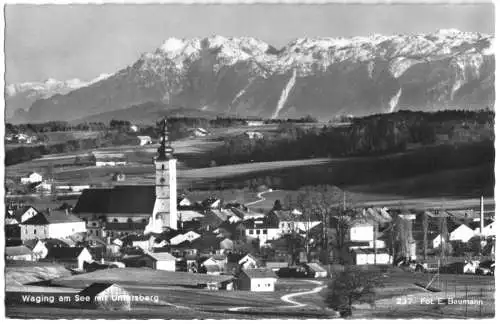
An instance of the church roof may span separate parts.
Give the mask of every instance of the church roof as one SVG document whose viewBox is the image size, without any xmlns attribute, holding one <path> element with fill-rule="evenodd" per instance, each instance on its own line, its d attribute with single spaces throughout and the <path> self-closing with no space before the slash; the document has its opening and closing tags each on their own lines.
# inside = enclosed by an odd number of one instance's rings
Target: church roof
<svg viewBox="0 0 500 324">
<path fill-rule="evenodd" d="M 137 186 L 129 185 L 127 186 L 117 186 L 113 188 L 97 188 L 87 189 L 83 191 L 73 211 L 75 213 L 96 213 L 94 214 L 105 213 L 109 214 L 120 213 L 152 214 L 155 201 L 155 186 Z"/>
</svg>

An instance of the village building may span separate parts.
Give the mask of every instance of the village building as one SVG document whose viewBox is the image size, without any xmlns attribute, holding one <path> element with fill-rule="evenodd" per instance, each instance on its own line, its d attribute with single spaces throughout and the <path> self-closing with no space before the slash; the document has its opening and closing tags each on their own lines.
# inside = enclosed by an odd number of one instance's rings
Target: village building
<svg viewBox="0 0 500 324">
<path fill-rule="evenodd" d="M 94 283 L 83 290 L 77 295 L 84 297 L 88 297 L 92 301 L 88 304 L 99 309 L 116 311 L 117 310 L 131 310 L 132 297 L 130 293 L 119 285 L 110 283 Z"/>
<path fill-rule="evenodd" d="M 137 136 L 139 140 L 139 145 L 141 146 L 150 145 L 152 144 L 152 140 L 150 136 Z"/>
<path fill-rule="evenodd" d="M 358 265 L 375 264 L 392 264 L 392 258 L 389 253 L 387 249 L 383 249 L 363 248 L 351 249 L 353 257 L 354 264 Z"/>
<path fill-rule="evenodd" d="M 6 260 L 14 260 L 31 261 L 35 261 L 36 259 L 31 250 L 27 247 L 23 245 L 19 245 L 21 246 L 9 246 L 5 247 L 5 256 Z"/>
<path fill-rule="evenodd" d="M 126 180 L 126 176 L 125 173 L 121 172 L 116 172 L 118 173 L 113 174 L 112 179 L 113 180 L 111 181 L 122 182 Z"/>
<path fill-rule="evenodd" d="M 36 172 L 32 172 L 28 174 L 20 179 L 21 184 L 31 184 L 38 183 L 42 182 L 43 178 L 42 175 Z"/>
<path fill-rule="evenodd" d="M 157 270 L 169 271 L 174 272 L 176 271 L 176 260 L 178 259 L 171 254 L 167 252 L 153 253 L 149 252 L 151 253 L 147 253 L 139 258 L 139 264 L 143 267 L 148 267 Z"/>
<path fill-rule="evenodd" d="M 185 207 L 192 206 L 192 203 L 188 198 L 184 197 L 179 197 L 178 200 L 178 206 L 181 207 Z"/>
<path fill-rule="evenodd" d="M 281 231 L 279 227 L 279 222 L 276 218 L 268 217 L 258 219 L 248 219 L 243 222 L 245 229 L 245 236 L 248 242 L 258 240 L 260 246 L 264 246 L 268 243 L 266 242 L 277 239 L 281 236 Z"/>
<path fill-rule="evenodd" d="M 30 249 L 33 255 L 35 261 L 36 260 L 43 259 L 47 256 L 48 252 L 48 248 L 44 241 L 36 239 L 37 240 L 28 240 L 24 241 L 24 245 Z"/>
<path fill-rule="evenodd" d="M 84 262 L 90 263 L 93 259 L 92 255 L 87 248 L 81 247 L 51 247 L 45 259 L 46 260 L 62 264 L 67 267 L 74 269 L 83 270 Z"/>
<path fill-rule="evenodd" d="M 130 131 L 133 132 L 137 132 L 139 131 L 139 127 L 136 125 L 130 125 Z"/>
<path fill-rule="evenodd" d="M 95 152 L 93 153 L 96 163 L 95 161 L 95 166 L 98 167 L 111 166 L 115 166 L 126 165 L 127 163 L 127 159 L 124 153 L 113 153 L 99 152 Z"/>
<path fill-rule="evenodd" d="M 270 292 L 275 291 L 275 285 L 278 280 L 276 274 L 272 270 L 264 268 L 260 268 L 258 269 L 248 269 L 242 270 L 238 276 L 238 289 L 243 290 L 247 290 L 257 292 Z"/>
<path fill-rule="evenodd" d="M 79 232 L 86 232 L 86 228 L 85 221 L 65 211 L 55 210 L 48 210 L 43 213 L 39 213 L 23 222 L 20 225 L 21 240 L 56 238 L 64 238 Z"/>
<path fill-rule="evenodd" d="M 328 275 L 328 271 L 321 266 L 320 264 L 316 263 L 307 263 L 304 265 L 309 273 L 312 273 L 314 278 L 326 278 Z"/>
</svg>

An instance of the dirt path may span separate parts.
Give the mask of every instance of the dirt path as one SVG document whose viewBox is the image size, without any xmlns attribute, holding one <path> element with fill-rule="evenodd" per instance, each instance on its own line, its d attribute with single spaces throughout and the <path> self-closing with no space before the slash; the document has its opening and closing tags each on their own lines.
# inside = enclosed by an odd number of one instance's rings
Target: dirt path
<svg viewBox="0 0 500 324">
<path fill-rule="evenodd" d="M 305 304 L 292 300 L 292 298 L 301 296 L 306 295 L 318 293 L 322 290 L 327 287 L 326 285 L 322 285 L 322 283 L 318 281 L 312 280 L 306 280 L 306 281 L 314 283 L 318 285 L 319 286 L 309 291 L 294 293 L 282 296 L 281 299 L 284 302 L 292 304 L 291 306 L 282 306 L 287 308 L 302 307 L 307 306 L 307 304 Z"/>
<path fill-rule="evenodd" d="M 262 192 L 260 192 L 256 195 L 259 199 L 255 201 L 244 204 L 247 206 L 253 205 L 260 202 L 264 201 L 267 198 L 263 197 L 263 194 L 273 192 L 272 188 L 267 190 Z M 278 190 L 273 190 L 276 191 L 280 191 Z"/>
<path fill-rule="evenodd" d="M 300 292 L 293 293 L 282 296 L 281 299 L 282 301 L 292 305 L 286 305 L 277 307 L 278 308 L 289 308 L 304 307 L 309 305 L 307 304 L 301 303 L 293 300 L 292 297 L 293 298 L 306 295 L 319 293 L 322 290 L 327 287 L 326 285 L 322 285 L 322 283 L 318 281 L 312 280 L 303 280 L 305 281 L 314 283 L 318 285 L 319 286 L 311 290 Z M 245 306 L 243 307 L 234 307 L 227 309 L 230 311 L 241 311 L 241 310 L 253 308 L 254 307 Z"/>
</svg>

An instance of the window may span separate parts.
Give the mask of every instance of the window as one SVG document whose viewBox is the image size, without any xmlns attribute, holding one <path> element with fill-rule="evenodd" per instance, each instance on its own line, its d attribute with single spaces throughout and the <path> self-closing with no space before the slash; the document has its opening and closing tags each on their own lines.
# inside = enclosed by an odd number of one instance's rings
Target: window
<svg viewBox="0 0 500 324">
<path fill-rule="evenodd" d="M 92 224 L 93 227 L 96 227 L 96 223 L 94 221 Z"/>
<path fill-rule="evenodd" d="M 127 221 L 129 223 L 133 223 L 133 222 L 132 218 L 128 218 Z"/>
<path fill-rule="evenodd" d="M 144 218 L 142 221 L 143 224 L 146 224 L 147 222 L 146 218 L 145 220 Z"/>
<path fill-rule="evenodd" d="M 33 234 L 36 234 L 36 229 L 34 229 L 33 232 Z"/>
<path fill-rule="evenodd" d="M 162 170 L 165 170 L 165 166 L 166 165 L 162 164 Z"/>
<path fill-rule="evenodd" d="M 264 229 L 263 232 L 263 234 L 267 234 L 267 229 Z"/>
<path fill-rule="evenodd" d="M 260 284 L 256 285 L 259 287 L 260 287 Z"/>
<path fill-rule="evenodd" d="M 256 230 L 256 234 L 259 235 L 260 235 L 260 230 Z"/>
<path fill-rule="evenodd" d="M 118 223 L 118 221 L 115 217 L 113 220 L 114 223 Z"/>
<path fill-rule="evenodd" d="M 249 234 L 252 235 L 253 235 L 254 231 L 253 230 L 249 230 Z"/>
</svg>

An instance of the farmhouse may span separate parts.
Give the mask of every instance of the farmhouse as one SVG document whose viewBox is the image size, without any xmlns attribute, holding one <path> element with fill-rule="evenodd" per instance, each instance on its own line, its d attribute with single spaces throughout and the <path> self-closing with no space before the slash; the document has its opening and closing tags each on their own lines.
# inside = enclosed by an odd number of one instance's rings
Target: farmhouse
<svg viewBox="0 0 500 324">
<path fill-rule="evenodd" d="M 242 270 L 238 277 L 238 288 L 242 290 L 248 290 L 258 292 L 270 292 L 275 290 L 275 284 L 277 281 L 277 276 L 272 270 L 264 268 L 260 268 L 258 269 L 248 269 Z"/>
<path fill-rule="evenodd" d="M 30 218 L 38 214 L 39 212 L 33 207 L 29 206 L 25 206 L 25 207 L 17 209 L 13 212 L 13 216 L 19 224 L 26 221 Z"/>
<path fill-rule="evenodd" d="M 152 140 L 150 136 L 137 136 L 139 140 L 139 145 L 141 146 L 148 145 L 152 144 Z"/>
<path fill-rule="evenodd" d="M 139 264 L 143 267 L 148 267 L 157 270 L 161 270 L 175 272 L 176 270 L 176 258 L 169 253 L 165 252 L 158 253 L 148 253 L 143 256 L 139 258 Z"/>
<path fill-rule="evenodd" d="M 31 250 L 27 247 L 23 245 L 19 246 L 9 246 L 5 247 L 5 256 L 6 260 L 16 260 L 31 261 L 35 261 L 35 258 Z"/>
<path fill-rule="evenodd" d="M 108 283 L 94 283 L 80 292 L 79 296 L 85 297 L 89 297 L 91 301 L 90 304 L 99 309 L 108 310 L 130 310 L 132 298 L 129 292 L 116 284 Z"/>
<path fill-rule="evenodd" d="M 83 270 L 84 262 L 90 263 L 93 259 L 90 253 L 87 248 L 81 247 L 52 247 L 47 255 L 46 260 L 60 263 L 68 267 L 75 268 L 79 270 Z"/>
<path fill-rule="evenodd" d="M 23 222 L 20 224 L 21 238 L 23 240 L 53 238 L 64 238 L 79 232 L 86 232 L 86 226 L 84 221 L 66 211 L 52 210 L 48 210 L 44 213 L 39 213 Z"/>
<path fill-rule="evenodd" d="M 42 182 L 43 178 L 42 175 L 36 172 L 32 172 L 23 177 L 21 177 L 21 184 L 31 184 L 38 183 Z"/>
</svg>

